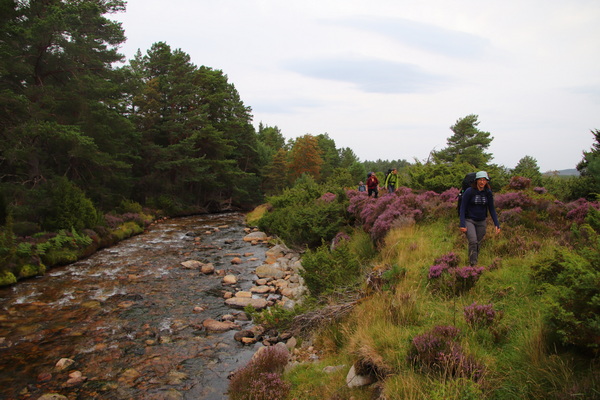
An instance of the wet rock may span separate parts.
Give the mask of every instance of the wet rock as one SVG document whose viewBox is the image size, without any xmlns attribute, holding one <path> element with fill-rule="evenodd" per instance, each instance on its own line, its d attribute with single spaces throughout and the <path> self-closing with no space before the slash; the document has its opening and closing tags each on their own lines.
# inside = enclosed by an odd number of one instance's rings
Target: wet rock
<svg viewBox="0 0 600 400">
<path fill-rule="evenodd" d="M 265 240 L 267 239 L 267 235 L 263 232 L 259 232 L 261 231 L 257 232 L 254 232 L 250 233 L 243 238 L 244 241 L 249 242 L 257 241 L 261 240 Z"/>
<path fill-rule="evenodd" d="M 215 269 L 212 263 L 205 263 L 207 264 L 202 264 L 200 268 L 201 273 L 205 274 L 206 275 L 213 274 L 215 271 Z"/>
<path fill-rule="evenodd" d="M 253 306 L 255 309 L 260 310 L 265 308 L 270 304 L 264 299 L 244 298 L 234 297 L 229 299 L 224 302 L 228 305 L 235 308 L 240 308 L 242 309 L 249 305 Z"/>
<path fill-rule="evenodd" d="M 229 274 L 223 277 L 222 283 L 226 285 L 230 285 L 238 283 L 237 282 L 237 278 L 235 275 Z"/>
<path fill-rule="evenodd" d="M 230 299 L 234 297 L 234 294 L 231 292 L 225 292 L 223 296 L 225 300 L 226 299 Z"/>
<path fill-rule="evenodd" d="M 235 294 L 235 297 L 246 298 L 250 298 L 252 297 L 252 293 L 250 292 L 244 291 L 240 291 Z"/>
<path fill-rule="evenodd" d="M 53 393 L 48 393 L 50 394 L 45 394 L 38 398 L 38 400 L 67 400 L 69 399 L 65 396 L 59 394 Z"/>
<path fill-rule="evenodd" d="M 52 374 L 48 372 L 41 372 L 37 377 L 37 381 L 40 382 L 47 382 L 51 380 L 52 378 Z"/>
<path fill-rule="evenodd" d="M 288 248 L 281 245 L 276 245 L 270 249 L 265 253 L 266 257 L 266 261 L 264 261 L 268 264 L 271 264 L 276 262 L 278 258 L 283 257 L 285 254 L 289 252 Z"/>
<path fill-rule="evenodd" d="M 284 277 L 285 275 L 284 271 L 280 270 L 276 264 L 270 265 L 265 264 L 256 268 L 255 273 L 260 278 L 269 278 L 280 279 Z"/>
<path fill-rule="evenodd" d="M 130 369 L 126 369 L 121 375 L 118 380 L 121 383 L 125 385 L 130 387 L 134 386 L 135 381 L 142 375 L 135 369 L 131 368 Z"/>
<path fill-rule="evenodd" d="M 223 332 L 228 331 L 234 329 L 240 329 L 239 325 L 235 324 L 234 322 L 228 321 L 217 321 L 211 318 L 204 320 L 202 324 L 204 328 L 208 331 L 213 332 Z"/>
<path fill-rule="evenodd" d="M 228 321 L 232 322 L 235 321 L 235 316 L 231 314 L 225 314 L 227 315 L 223 315 L 221 319 L 224 321 Z"/>
<path fill-rule="evenodd" d="M 202 265 L 202 263 L 198 261 L 194 260 L 190 260 L 182 262 L 181 263 L 181 264 L 184 268 L 189 269 L 199 269 Z"/>
<path fill-rule="evenodd" d="M 262 294 L 268 293 L 271 292 L 272 288 L 268 286 L 264 285 L 262 286 L 256 286 L 251 288 L 250 291 L 251 293 Z"/>
<path fill-rule="evenodd" d="M 188 375 L 182 372 L 176 371 L 172 371 L 167 374 L 167 384 L 172 385 L 177 385 L 181 384 L 184 380 L 188 378 Z"/>
<path fill-rule="evenodd" d="M 200 306 L 196 306 L 195 308 L 194 306 L 193 312 L 196 313 L 200 313 L 206 310 L 205 309 L 205 308 Z"/>
<path fill-rule="evenodd" d="M 68 368 L 76 362 L 72 359 L 68 358 L 61 358 L 56 364 L 55 366 L 57 370 L 61 371 L 66 369 Z"/>
<path fill-rule="evenodd" d="M 234 257 L 231 261 L 230 260 L 231 264 L 240 264 L 244 261 L 239 257 Z"/>
<path fill-rule="evenodd" d="M 83 374 L 79 371 L 74 371 L 69 374 L 69 378 L 66 383 L 65 385 L 69 387 L 75 386 L 81 384 L 87 380 L 87 377 L 83 376 Z"/>
</svg>

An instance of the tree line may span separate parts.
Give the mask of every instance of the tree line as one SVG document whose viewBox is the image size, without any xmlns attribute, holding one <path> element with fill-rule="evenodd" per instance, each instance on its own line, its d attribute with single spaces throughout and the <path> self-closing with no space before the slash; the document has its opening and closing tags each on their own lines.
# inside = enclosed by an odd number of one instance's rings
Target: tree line
<svg viewBox="0 0 600 400">
<path fill-rule="evenodd" d="M 103 216 L 133 202 L 172 215 L 236 208 L 246 209 L 264 201 L 264 196 L 280 193 L 305 174 L 320 182 L 338 178 L 339 185 L 354 186 L 370 171 L 381 173 L 391 167 L 398 167 L 404 184 L 416 189 L 443 190 L 459 184 L 461 175 L 474 169 L 490 169 L 499 185 L 517 172 L 541 182 L 542 177 L 535 159 L 526 156 L 513 171 L 493 163 L 487 150 L 493 138 L 477 128 L 477 115 L 470 115 L 457 121 L 445 149 L 433 153 L 427 161 L 386 160 L 360 161 L 351 148 L 339 148 L 327 133 L 306 135 L 286 141 L 279 127 L 260 124 L 257 130 L 252 124 L 252 109 L 244 104 L 234 85 L 221 70 L 195 65 L 188 54 L 163 42 L 154 43 L 144 54 L 141 50 L 127 63 L 117 49 L 126 39 L 121 24 L 110 19 L 111 14 L 125 11 L 126 2 L 121 0 L 10 0 L 2 2 L 0 13 L 0 221 L 4 224 L 9 214 L 13 220 L 13 228 L 20 236 L 42 231 L 90 228 L 103 222 Z M 597 146 L 585 156 L 580 166 L 584 177 L 592 179 L 598 176 Z M 598 191 L 596 179 L 568 191 L 569 195 L 588 196 Z"/>
</svg>

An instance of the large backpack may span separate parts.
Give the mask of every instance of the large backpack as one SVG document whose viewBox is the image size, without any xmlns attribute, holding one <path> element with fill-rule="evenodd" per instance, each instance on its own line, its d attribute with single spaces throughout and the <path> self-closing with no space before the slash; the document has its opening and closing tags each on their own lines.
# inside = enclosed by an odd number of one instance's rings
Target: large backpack
<svg viewBox="0 0 600 400">
<path fill-rule="evenodd" d="M 462 197 L 466 189 L 470 187 L 475 180 L 476 174 L 477 173 L 474 172 L 466 174 L 462 182 L 462 185 L 457 197 L 457 211 L 460 216 L 460 210 L 462 199 Z"/>
<path fill-rule="evenodd" d="M 393 168 L 389 168 L 387 172 L 385 174 L 383 182 L 384 182 L 384 185 L 386 188 L 387 191 L 388 180 L 388 176 L 389 177 L 393 170 Z"/>
</svg>

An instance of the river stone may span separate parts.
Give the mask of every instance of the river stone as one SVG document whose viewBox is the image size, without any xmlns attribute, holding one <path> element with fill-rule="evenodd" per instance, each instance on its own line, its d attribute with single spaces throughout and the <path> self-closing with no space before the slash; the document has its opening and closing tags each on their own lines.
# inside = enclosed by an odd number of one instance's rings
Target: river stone
<svg viewBox="0 0 600 400">
<path fill-rule="evenodd" d="M 263 294 L 267 293 L 271 291 L 271 289 L 269 286 L 263 285 L 261 286 L 256 286 L 251 288 L 250 290 L 252 293 Z"/>
<path fill-rule="evenodd" d="M 249 305 L 253 306 L 257 310 L 263 309 L 267 307 L 268 303 L 265 299 L 243 298 L 237 297 L 233 297 L 233 298 L 225 300 L 225 303 L 230 306 L 236 308 L 240 308 L 242 309 Z"/>
<path fill-rule="evenodd" d="M 285 273 L 281 270 L 273 265 L 269 265 L 265 264 L 258 267 L 257 267 L 255 272 L 258 277 L 261 278 L 269 278 L 280 279 L 284 277 Z"/>
<path fill-rule="evenodd" d="M 266 261 L 264 261 L 268 264 L 272 264 L 276 262 L 278 258 L 284 257 L 286 250 L 282 245 L 277 245 L 266 251 L 265 256 L 266 254 Z"/>
<path fill-rule="evenodd" d="M 48 393 L 50 394 L 45 394 L 38 398 L 38 400 L 67 400 L 69 399 L 65 396 L 59 394 L 53 393 Z"/>
<path fill-rule="evenodd" d="M 241 258 L 239 257 L 234 257 L 234 258 L 230 260 L 231 264 L 241 264 L 243 262 Z"/>
<path fill-rule="evenodd" d="M 228 284 L 228 285 L 237 283 L 237 279 L 235 275 L 229 274 L 222 279 L 223 284 Z"/>
<path fill-rule="evenodd" d="M 240 291 L 235 294 L 235 297 L 244 298 L 250 298 L 252 297 L 252 293 L 247 291 Z"/>
<path fill-rule="evenodd" d="M 196 260 L 190 260 L 182 262 L 181 263 L 181 264 L 184 268 L 189 269 L 197 269 L 201 267 L 202 265 L 202 263 Z"/>
<path fill-rule="evenodd" d="M 204 320 L 202 324 L 204 328 L 208 331 L 217 332 L 223 332 L 238 328 L 240 326 L 230 321 L 217 321 L 211 318 Z"/>
<path fill-rule="evenodd" d="M 243 240 L 247 242 L 250 242 L 260 240 L 265 240 L 267 239 L 267 235 L 263 232 L 252 232 L 244 237 Z"/>
<path fill-rule="evenodd" d="M 65 386 L 70 387 L 75 386 L 81 384 L 88 379 L 84 376 L 83 375 L 80 371 L 74 371 L 69 374 L 69 378 L 66 383 Z"/>
<path fill-rule="evenodd" d="M 128 386 L 131 387 L 133 386 L 135 382 L 141 375 L 136 369 L 130 368 L 124 371 L 118 379 L 119 382 Z"/>
<path fill-rule="evenodd" d="M 55 366 L 57 370 L 63 370 L 69 367 L 75 363 L 75 361 L 71 359 L 67 358 L 61 358 L 56 364 Z"/>
<path fill-rule="evenodd" d="M 213 264 L 211 263 L 202 264 L 202 265 L 200 269 L 201 273 L 206 274 L 204 275 L 213 274 L 215 271 L 215 269 Z"/>
</svg>

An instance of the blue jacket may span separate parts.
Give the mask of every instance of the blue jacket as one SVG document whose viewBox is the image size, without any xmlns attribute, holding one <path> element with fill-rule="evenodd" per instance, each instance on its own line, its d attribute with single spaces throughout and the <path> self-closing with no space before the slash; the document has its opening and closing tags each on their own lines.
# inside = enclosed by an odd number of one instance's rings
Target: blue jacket
<svg viewBox="0 0 600 400">
<path fill-rule="evenodd" d="M 486 219 L 488 210 L 496 227 L 500 227 L 494 205 L 493 193 L 488 189 L 484 189 L 483 191 L 479 191 L 470 187 L 463 193 L 460 210 L 460 227 L 465 227 L 465 219 L 471 219 L 475 221 L 482 221 Z"/>
</svg>

